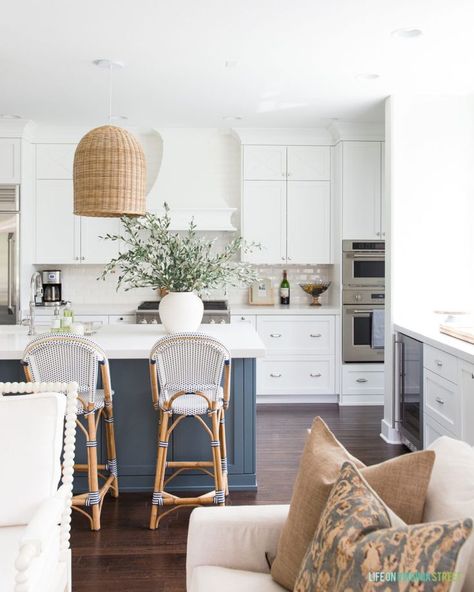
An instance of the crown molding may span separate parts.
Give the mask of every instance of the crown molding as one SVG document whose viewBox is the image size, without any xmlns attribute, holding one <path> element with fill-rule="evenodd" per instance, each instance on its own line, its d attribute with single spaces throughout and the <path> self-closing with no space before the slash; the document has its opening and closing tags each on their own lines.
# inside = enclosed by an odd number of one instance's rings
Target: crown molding
<svg viewBox="0 0 474 592">
<path fill-rule="evenodd" d="M 334 144 L 333 137 L 327 128 L 321 127 L 319 128 L 231 128 L 232 135 L 238 139 L 243 145 L 330 145 Z"/>
<path fill-rule="evenodd" d="M 335 142 L 351 140 L 368 141 L 384 141 L 385 137 L 385 128 L 384 123 L 365 123 L 345 122 L 333 121 L 328 127 L 329 130 Z"/>
</svg>

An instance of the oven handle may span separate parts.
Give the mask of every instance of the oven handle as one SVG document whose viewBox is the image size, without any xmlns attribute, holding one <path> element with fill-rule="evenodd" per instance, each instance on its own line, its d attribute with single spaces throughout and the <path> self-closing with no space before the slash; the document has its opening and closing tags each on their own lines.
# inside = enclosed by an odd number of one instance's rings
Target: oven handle
<svg viewBox="0 0 474 592">
<path fill-rule="evenodd" d="M 358 258 L 366 258 L 379 259 L 383 260 L 385 257 L 385 252 L 383 251 L 374 251 L 374 252 L 367 253 L 369 252 L 355 253 L 345 253 L 344 256 L 351 259 Z"/>
<path fill-rule="evenodd" d="M 346 312 L 352 314 L 372 314 L 374 311 L 374 309 L 367 310 L 351 309 L 347 309 Z M 382 304 L 381 307 L 382 308 L 383 308 Z"/>
</svg>

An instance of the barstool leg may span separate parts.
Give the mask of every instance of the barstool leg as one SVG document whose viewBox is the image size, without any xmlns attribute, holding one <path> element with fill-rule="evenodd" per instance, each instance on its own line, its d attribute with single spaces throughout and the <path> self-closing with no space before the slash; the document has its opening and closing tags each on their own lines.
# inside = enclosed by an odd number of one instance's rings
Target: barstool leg
<svg viewBox="0 0 474 592">
<path fill-rule="evenodd" d="M 168 430 L 169 414 L 160 410 L 160 425 L 157 458 L 154 487 L 151 510 L 149 528 L 153 530 L 156 529 L 158 516 L 159 506 L 163 506 L 163 493 L 167 454 L 168 440 L 167 432 Z"/>
<path fill-rule="evenodd" d="M 214 503 L 222 506 L 225 505 L 225 492 L 222 469 L 221 456 L 221 445 L 219 435 L 219 415 L 216 409 L 211 415 L 212 417 L 212 434 L 213 438 L 211 444 L 213 454 L 214 468 L 215 494 Z"/>
<path fill-rule="evenodd" d="M 95 417 L 95 413 L 92 406 L 88 409 L 87 418 L 87 425 L 88 439 L 86 443 L 88 460 L 88 480 L 89 492 L 86 504 L 91 507 L 92 519 L 92 530 L 100 530 L 100 500 L 97 463 L 97 439 Z"/>
<path fill-rule="evenodd" d="M 228 484 L 228 473 L 227 458 L 226 443 L 225 420 L 225 412 L 223 408 L 220 412 L 219 428 L 221 459 L 222 470 L 226 497 L 229 493 Z"/>
<path fill-rule="evenodd" d="M 116 498 L 119 498 L 118 474 L 116 450 L 114 428 L 114 420 L 112 399 L 107 400 L 106 397 L 105 406 L 105 418 L 104 416 L 106 435 L 107 457 L 107 464 L 109 472 L 114 476 L 114 480 L 111 486 L 111 495 Z"/>
</svg>

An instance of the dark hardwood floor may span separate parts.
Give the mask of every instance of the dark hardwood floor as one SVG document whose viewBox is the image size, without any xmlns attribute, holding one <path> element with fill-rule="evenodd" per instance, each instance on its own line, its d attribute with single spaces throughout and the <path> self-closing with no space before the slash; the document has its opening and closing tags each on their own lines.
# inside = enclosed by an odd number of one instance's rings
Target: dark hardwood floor
<svg viewBox="0 0 474 592">
<path fill-rule="evenodd" d="M 183 508 L 165 518 L 157 532 L 147 529 L 150 506 L 150 494 L 122 494 L 118 500 L 106 499 L 102 514 L 102 530 L 96 533 L 89 531 L 87 521 L 73 511 L 72 547 L 73 555 L 73 592 L 185 592 L 185 560 L 187 527 L 190 509 Z M 316 415 L 320 415 L 348 450 L 366 464 L 374 464 L 407 452 L 405 447 L 385 444 L 379 436 L 383 407 L 341 407 L 331 404 L 295 406 L 289 414 L 287 406 L 277 405 L 258 406 L 257 427 L 257 460 L 258 492 L 231 493 L 227 503 L 236 505 L 247 504 L 288 503 L 308 428 Z"/>
</svg>

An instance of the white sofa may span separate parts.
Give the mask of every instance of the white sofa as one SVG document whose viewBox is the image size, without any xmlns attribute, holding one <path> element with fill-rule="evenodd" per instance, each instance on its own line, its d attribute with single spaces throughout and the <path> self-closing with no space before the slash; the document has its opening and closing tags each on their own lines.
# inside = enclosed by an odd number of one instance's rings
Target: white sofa
<svg viewBox="0 0 474 592">
<path fill-rule="evenodd" d="M 0 490 L 0 592 L 62 592 L 71 590 L 69 539 L 75 436 L 77 384 L 0 383 L 0 469 L 3 481 Z M 64 434 L 64 455 L 62 485 L 58 488 L 61 472 L 61 454 Z M 30 393 L 7 396 L 6 393 Z"/>
<path fill-rule="evenodd" d="M 289 509 L 289 505 L 203 507 L 193 511 L 190 518 L 187 553 L 187 592 L 280 592 L 286 590 L 272 579 L 266 556 L 271 560 L 276 554 L 280 532 L 285 522 Z M 463 442 L 442 436 L 429 447 L 437 453 L 425 503 L 424 521 L 429 522 L 470 517 L 474 520 L 474 448 Z M 471 551 L 470 563 L 467 569 L 463 592 L 474 592 L 474 551 Z"/>
<path fill-rule="evenodd" d="M 187 549 L 187 592 L 266 592 L 280 592 L 284 589 L 271 578 L 270 571 L 265 554 L 270 558 L 275 555 L 280 534 L 288 513 L 289 505 L 205 507 L 193 510 L 190 519 Z"/>
</svg>

